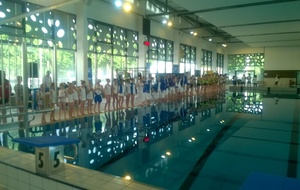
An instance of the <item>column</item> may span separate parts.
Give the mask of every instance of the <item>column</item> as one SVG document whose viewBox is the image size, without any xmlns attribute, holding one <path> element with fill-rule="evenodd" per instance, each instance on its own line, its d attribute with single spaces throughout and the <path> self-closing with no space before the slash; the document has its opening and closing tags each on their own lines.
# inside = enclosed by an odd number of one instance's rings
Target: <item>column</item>
<svg viewBox="0 0 300 190">
<path fill-rule="evenodd" d="M 88 46 L 87 36 L 88 32 L 87 9 L 87 2 L 85 1 L 81 1 L 76 4 L 77 9 L 76 19 L 77 29 L 77 42 L 76 71 L 77 85 L 80 85 L 80 80 L 84 80 L 87 81 L 88 79 L 88 66 L 87 62 L 88 62 L 87 58 Z"/>
</svg>

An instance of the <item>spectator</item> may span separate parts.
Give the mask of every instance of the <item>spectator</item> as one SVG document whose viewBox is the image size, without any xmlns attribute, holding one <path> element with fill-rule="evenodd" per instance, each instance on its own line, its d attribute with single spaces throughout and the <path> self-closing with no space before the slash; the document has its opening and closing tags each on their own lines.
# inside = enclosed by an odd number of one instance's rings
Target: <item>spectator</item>
<svg viewBox="0 0 300 190">
<path fill-rule="evenodd" d="M 22 80 L 22 76 L 17 76 L 17 84 L 14 86 L 15 96 L 16 105 L 18 106 L 19 113 L 22 113 L 24 111 L 23 108 L 23 89 Z M 19 122 L 21 119 L 22 121 L 22 117 L 20 114 L 18 117 Z"/>
<path fill-rule="evenodd" d="M 3 123 L 6 123 L 7 121 L 6 117 L 3 116 L 6 115 L 6 110 L 5 105 L 8 105 L 10 100 L 11 88 L 11 86 L 9 80 L 6 79 L 6 76 L 5 71 L 0 71 L 0 105 L 4 106 L 4 108 L 2 110 L 2 117 Z M 4 94 L 1 93 L 5 92 L 4 93 Z"/>
<path fill-rule="evenodd" d="M 43 77 L 42 82 L 44 84 L 45 88 L 45 92 L 49 92 L 50 90 L 51 85 L 52 83 L 52 79 L 50 75 L 52 73 L 49 71 L 47 71 L 45 76 Z"/>
</svg>

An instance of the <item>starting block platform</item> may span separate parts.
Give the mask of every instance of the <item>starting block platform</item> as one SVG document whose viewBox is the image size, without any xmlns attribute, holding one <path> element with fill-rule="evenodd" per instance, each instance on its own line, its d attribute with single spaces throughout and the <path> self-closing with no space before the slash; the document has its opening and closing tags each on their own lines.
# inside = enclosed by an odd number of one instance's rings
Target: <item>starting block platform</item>
<svg viewBox="0 0 300 190">
<path fill-rule="evenodd" d="M 40 136 L 38 137 L 31 137 L 17 138 L 13 139 L 13 142 L 16 142 L 21 144 L 30 146 L 35 147 L 35 153 L 36 171 L 38 174 L 51 175 L 58 172 L 63 170 L 64 168 L 64 150 L 63 145 L 76 144 L 80 142 L 79 139 L 63 137 L 64 136 Z"/>
</svg>

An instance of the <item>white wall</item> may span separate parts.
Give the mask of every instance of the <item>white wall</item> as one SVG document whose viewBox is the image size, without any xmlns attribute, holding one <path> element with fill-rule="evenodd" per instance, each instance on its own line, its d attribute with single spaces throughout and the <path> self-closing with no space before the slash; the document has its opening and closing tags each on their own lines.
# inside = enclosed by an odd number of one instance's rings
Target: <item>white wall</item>
<svg viewBox="0 0 300 190">
<path fill-rule="evenodd" d="M 300 46 L 293 46 L 289 47 L 273 47 L 265 48 L 265 70 L 300 70 Z"/>
</svg>

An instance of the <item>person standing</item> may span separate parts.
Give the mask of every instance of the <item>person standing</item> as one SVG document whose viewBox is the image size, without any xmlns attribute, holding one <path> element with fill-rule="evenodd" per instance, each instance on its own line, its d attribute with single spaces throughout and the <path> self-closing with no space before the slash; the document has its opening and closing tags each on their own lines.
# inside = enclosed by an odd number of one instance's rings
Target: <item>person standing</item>
<svg viewBox="0 0 300 190">
<path fill-rule="evenodd" d="M 252 74 L 248 73 L 247 80 L 247 86 L 251 87 L 251 75 Z"/>
<path fill-rule="evenodd" d="M 278 86 L 279 81 L 279 77 L 276 73 L 274 85 L 277 86 Z"/>
<path fill-rule="evenodd" d="M 79 99 L 79 92 L 78 92 L 79 90 L 77 86 L 76 87 L 74 83 L 70 83 L 72 86 L 74 93 L 73 92 L 74 107 L 74 112 L 76 111 L 78 117 L 80 114 L 80 110 L 79 106 L 80 108 Z M 74 115 L 75 117 L 75 112 Z"/>
<path fill-rule="evenodd" d="M 106 79 L 106 83 L 107 82 L 104 88 L 105 95 L 106 101 L 104 108 L 105 111 L 107 111 L 107 107 L 109 112 L 110 110 L 110 103 L 111 99 L 112 87 L 110 83 L 110 79 Z"/>
<path fill-rule="evenodd" d="M 130 80 L 130 84 L 129 88 L 130 92 L 130 100 L 132 108 L 134 107 L 134 102 L 135 96 L 137 93 L 136 84 L 135 86 L 134 80 L 132 77 Z"/>
<path fill-rule="evenodd" d="M 257 87 L 257 75 L 254 75 L 253 77 L 252 84 L 253 82 L 253 87 Z"/>
<path fill-rule="evenodd" d="M 79 88 L 80 90 L 80 111 L 81 115 L 85 115 L 84 110 L 85 104 L 87 99 L 86 92 L 86 83 L 83 79 L 81 82 L 81 87 Z"/>
<path fill-rule="evenodd" d="M 86 89 L 87 89 L 86 94 L 87 92 L 87 101 L 88 105 L 87 106 L 87 110 L 88 114 L 92 114 L 92 107 L 94 96 L 93 98 L 94 92 L 93 86 L 91 81 L 89 81 L 89 82 Z"/>
<path fill-rule="evenodd" d="M 4 109 L 2 109 L 2 119 L 3 123 L 6 123 L 7 121 L 6 117 L 3 116 L 6 115 L 6 110 L 5 105 L 9 104 L 11 91 L 11 86 L 9 80 L 6 79 L 6 76 L 5 71 L 0 71 L 0 105 L 4 106 Z M 4 94 L 2 94 L 2 92 L 3 90 Z"/>
<path fill-rule="evenodd" d="M 131 96 L 130 87 L 130 79 L 126 79 L 125 82 L 125 100 L 126 108 L 129 108 L 130 94 Z"/>
<path fill-rule="evenodd" d="M 42 110 L 46 109 L 47 107 L 45 99 L 45 89 L 44 84 L 41 84 L 40 87 L 39 92 L 38 90 L 36 97 L 37 95 L 38 105 L 39 109 Z M 43 110 L 41 120 L 42 125 L 43 124 L 47 123 L 46 122 L 46 118 L 45 114 L 46 114 Z"/>
<path fill-rule="evenodd" d="M 69 119 L 73 118 L 75 116 L 73 115 L 74 109 L 74 96 L 73 94 L 75 93 L 73 87 L 72 88 L 72 83 L 69 83 L 68 86 L 65 91 L 66 93 L 67 100 L 68 106 Z"/>
<path fill-rule="evenodd" d="M 55 85 L 56 84 L 52 83 L 50 88 L 50 92 L 51 108 L 53 109 L 50 114 L 50 121 L 52 122 L 56 121 L 55 118 L 55 110 L 56 106 L 57 96 L 55 89 Z"/>
<path fill-rule="evenodd" d="M 52 73 L 49 71 L 47 71 L 45 76 L 43 77 L 42 82 L 44 84 L 45 88 L 45 92 L 49 92 L 50 90 L 51 85 L 52 83 L 52 79 L 50 75 Z"/>
<path fill-rule="evenodd" d="M 238 85 L 237 84 L 237 79 L 236 75 L 233 75 L 232 80 L 233 87 L 234 86 Z"/>
<path fill-rule="evenodd" d="M 241 79 L 241 84 L 243 88 L 245 86 L 246 78 L 244 73 Z"/>
<path fill-rule="evenodd" d="M 119 105 L 118 100 L 118 79 L 114 79 L 113 81 L 112 88 L 112 96 L 113 102 L 112 100 L 113 106 L 114 111 L 116 109 L 118 109 L 118 103 Z"/>
<path fill-rule="evenodd" d="M 125 90 L 124 80 L 123 79 L 119 79 L 118 84 L 118 109 L 122 109 L 123 107 L 124 100 Z"/>
<path fill-rule="evenodd" d="M 66 84 L 62 83 L 61 82 L 58 94 L 58 98 L 59 110 L 59 120 L 61 120 L 61 111 L 65 112 L 64 113 L 64 119 L 66 119 L 66 94 L 65 85 Z"/>
<path fill-rule="evenodd" d="M 23 89 L 22 80 L 22 76 L 17 76 L 17 83 L 14 87 L 15 94 L 15 98 L 16 104 L 18 107 L 19 114 L 23 112 L 24 111 L 23 106 Z M 19 115 L 18 118 L 19 121 L 23 119 L 22 115 Z"/>
<path fill-rule="evenodd" d="M 137 85 L 137 90 L 138 104 L 141 105 L 142 105 L 143 99 L 144 101 L 143 94 L 143 87 L 144 83 L 143 83 L 141 75 L 140 77 L 139 75 L 137 83 L 136 87 Z"/>
<path fill-rule="evenodd" d="M 94 93 L 95 91 L 94 100 L 95 103 L 94 108 L 94 113 L 97 113 L 96 109 L 98 106 L 98 113 L 100 113 L 100 105 L 102 101 L 103 86 L 101 85 L 101 81 L 99 78 L 96 82 L 95 86 L 94 87 Z"/>
</svg>

